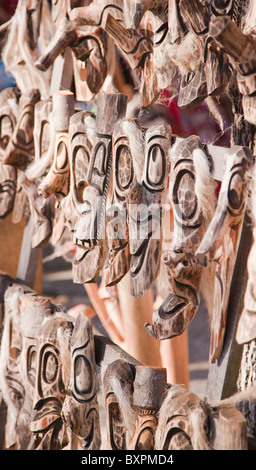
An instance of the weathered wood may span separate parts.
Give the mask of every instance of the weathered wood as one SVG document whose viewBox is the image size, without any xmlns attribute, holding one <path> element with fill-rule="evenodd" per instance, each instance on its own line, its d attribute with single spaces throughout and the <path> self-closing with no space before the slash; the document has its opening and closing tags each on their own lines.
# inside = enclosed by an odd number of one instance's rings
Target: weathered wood
<svg viewBox="0 0 256 470">
<path fill-rule="evenodd" d="M 127 28 L 127 29 L 110 14 L 108 14 L 105 27 L 106 32 L 113 38 L 116 44 L 120 50 L 124 55 L 132 69 L 142 66 L 146 56 L 152 52 L 153 48 L 152 37 L 152 33 L 149 31 L 145 31 L 141 29 Z"/>
<path fill-rule="evenodd" d="M 230 396 L 237 391 L 236 382 L 239 372 L 242 353 L 242 346 L 237 344 L 235 337 L 239 317 L 243 307 L 243 297 L 245 290 L 247 280 L 245 276 L 247 260 L 252 241 L 252 237 L 250 223 L 248 216 L 245 216 L 238 250 L 230 289 L 224 340 L 221 354 L 219 358 L 215 363 L 210 365 L 207 382 L 206 393 L 209 400 L 220 400 Z"/>
<path fill-rule="evenodd" d="M 209 30 L 209 34 L 214 38 L 217 43 L 223 47 L 225 51 L 230 57 L 238 69 L 242 74 L 248 74 L 255 71 L 256 65 L 256 44 L 253 38 L 244 34 L 238 26 L 227 16 L 219 16 L 217 17 L 212 17 Z"/>
<path fill-rule="evenodd" d="M 38 247 L 34 248 L 32 246 L 32 240 L 34 233 L 35 227 L 33 218 L 29 217 L 24 228 L 22 242 L 20 250 L 19 262 L 18 262 L 16 278 L 24 281 L 26 285 L 33 288 L 35 283 L 36 275 L 38 271 L 39 263 L 41 259 L 41 248 Z"/>
<path fill-rule="evenodd" d="M 189 29 L 193 31 L 197 35 L 203 35 L 207 33 L 209 28 L 209 24 L 210 18 L 208 5 L 203 4 L 200 0 L 179 0 L 179 9 L 182 17 Z"/>
<path fill-rule="evenodd" d="M 182 387 L 171 386 L 167 392 L 165 399 L 160 409 L 158 428 L 156 431 L 156 448 L 159 450 L 211 450 L 211 445 L 208 439 L 208 412 L 206 407 L 202 400 L 196 395 L 181 388 Z"/>
<path fill-rule="evenodd" d="M 102 28 L 90 28 L 84 31 L 78 28 L 65 17 L 58 25 L 56 32 L 52 40 L 47 47 L 43 55 L 38 58 L 34 65 L 40 70 L 48 70 L 51 65 L 54 64 L 56 59 L 60 60 L 59 58 L 62 53 L 66 55 L 65 61 L 68 61 L 70 70 L 68 78 L 71 88 L 71 75 L 74 79 L 77 99 L 83 101 L 90 101 L 100 90 L 108 74 L 110 65 L 108 56 L 110 47 L 110 40 L 105 32 Z M 71 53 L 71 58 L 68 54 L 69 49 Z"/>
<path fill-rule="evenodd" d="M 129 450 L 154 450 L 154 437 L 158 421 L 158 414 L 163 401 L 163 398 L 166 391 L 166 368 L 159 369 L 151 367 L 137 366 L 133 385 L 134 389 L 133 396 L 133 404 L 136 414 L 136 426 L 134 435 L 129 445 Z"/>
<path fill-rule="evenodd" d="M 67 392 L 71 394 L 66 396 L 63 406 L 62 411 L 65 421 L 75 435 L 79 436 L 82 441 L 83 447 L 87 450 L 100 449 L 101 437 L 99 419 L 99 408 L 97 396 L 97 379 L 95 357 L 94 341 L 91 320 L 81 312 L 76 319 L 70 343 L 71 364 L 69 388 Z"/>
<path fill-rule="evenodd" d="M 40 99 L 40 93 L 38 89 L 33 89 L 21 95 L 19 102 L 19 113 L 16 125 L 9 142 L 5 150 L 4 159 L 3 158 L 4 163 L 16 166 L 16 167 L 23 168 L 34 159 L 34 142 L 33 138 L 34 120 L 34 109 L 35 105 Z"/>
<path fill-rule="evenodd" d="M 219 429 L 218 443 L 215 449 L 220 450 L 230 450 L 234 449 L 239 450 L 248 450 L 247 429 L 246 420 L 242 414 L 234 407 L 225 407 L 219 410 L 219 421 L 218 425 Z"/>
<path fill-rule="evenodd" d="M 125 0 L 126 7 L 124 12 L 128 12 L 129 18 L 124 18 L 126 26 L 134 28 L 138 28 L 144 15 L 146 11 L 150 11 L 164 22 L 167 22 L 168 6 L 168 0 L 137 0 L 133 1 L 129 0 Z"/>
<path fill-rule="evenodd" d="M 129 409 L 132 410 L 132 398 L 134 375 L 135 374 L 134 367 L 130 364 L 122 360 L 116 360 L 109 365 L 103 377 L 103 387 L 106 406 L 107 441 L 107 448 L 110 450 L 123 450 L 127 449 L 127 442 L 129 435 L 129 429 L 127 429 L 127 423 L 129 423 L 129 417 L 124 415 Z M 122 399 L 125 399 L 125 409 L 122 410 Z"/>
<path fill-rule="evenodd" d="M 123 20 L 123 0 L 93 0 L 90 4 L 82 7 L 73 8 L 70 13 L 70 20 L 77 26 L 100 26 L 104 27 L 106 20 L 106 16 L 110 13 L 115 19 L 119 20 Z"/>
<path fill-rule="evenodd" d="M 249 149 L 234 146 L 231 153 L 226 156 L 226 167 L 218 200 L 218 204 L 213 218 L 197 250 L 196 255 L 199 262 L 202 266 L 207 266 L 211 261 L 216 261 L 216 273 L 214 293 L 214 315 L 212 319 L 211 326 L 210 360 L 213 362 L 220 357 L 224 338 L 231 281 L 237 252 L 239 244 L 246 205 L 250 178 L 250 173 L 253 163 L 253 159 Z"/>
<path fill-rule="evenodd" d="M 149 333 L 154 337 L 160 339 L 166 339 L 181 334 L 189 325 L 197 311 L 199 304 L 199 294 L 202 269 L 196 261 L 195 254 L 203 235 L 203 209 L 197 199 L 195 191 L 196 176 L 193 158 L 193 150 L 203 148 L 199 138 L 194 135 L 182 141 L 178 141 L 172 152 L 170 172 L 169 199 L 174 215 L 174 224 L 171 248 L 162 254 L 162 261 L 167 273 L 169 294 L 157 310 L 153 312 L 152 325 L 145 325 Z M 202 152 L 207 167 L 209 164 L 207 155 Z M 212 185 L 211 179 L 207 184 Z"/>
<path fill-rule="evenodd" d="M 66 389 L 70 372 L 68 358 L 70 354 L 68 338 L 72 335 L 73 329 L 73 320 L 64 313 L 58 312 L 58 315 L 50 314 L 48 318 L 42 325 L 38 333 L 37 344 L 36 373 L 33 400 L 34 407 L 36 411 L 30 424 L 30 429 L 33 438 L 30 449 L 33 450 L 60 450 L 67 446 L 69 442 L 66 427 L 61 413 L 66 394 Z"/>
<path fill-rule="evenodd" d="M 135 177 L 132 155 L 128 136 L 126 135 L 124 123 L 120 122 L 115 127 L 113 133 L 113 175 L 112 179 L 113 195 L 111 199 L 110 204 L 106 211 L 106 231 L 108 239 L 108 252 L 103 273 L 105 286 L 110 286 L 119 282 L 129 270 L 130 266 L 129 233 L 128 226 L 126 196 Z"/>
<path fill-rule="evenodd" d="M 7 88 L 1 91 L 0 96 L 0 112 L 1 116 L 0 121 L 0 166 L 1 170 L 0 185 L 0 218 L 3 218 L 11 212 L 13 208 L 17 182 L 17 169 L 11 165 L 4 164 L 2 161 L 4 157 L 5 150 L 12 135 L 16 124 L 17 116 L 14 110 L 16 105 L 18 109 L 19 92 L 14 88 Z M 13 107 L 9 105 L 11 102 L 15 103 Z"/>
<path fill-rule="evenodd" d="M 112 131 L 117 121 L 123 117 L 126 111 L 127 96 L 120 94 L 103 94 L 99 96 L 97 101 L 98 111 L 96 118 L 96 134 L 91 151 L 87 175 L 82 175 L 86 185 L 82 195 L 82 213 L 76 225 L 76 244 L 80 246 L 76 254 L 76 258 L 73 264 L 73 279 L 75 283 L 95 282 L 97 279 L 102 268 L 103 268 L 107 253 L 107 245 L 105 235 L 105 219 L 106 201 L 108 194 L 111 174 L 112 162 Z"/>
<path fill-rule="evenodd" d="M 143 166 L 143 170 L 140 181 L 130 186 L 130 190 L 127 196 L 127 202 L 129 217 L 129 242 L 131 258 L 130 263 L 131 291 L 132 295 L 139 297 L 143 296 L 148 290 L 159 273 L 162 250 L 162 223 L 163 215 L 162 204 L 166 195 L 165 189 L 168 176 L 168 151 L 170 146 L 171 132 L 171 127 L 167 125 L 160 125 L 149 128 L 145 133 L 144 142 L 145 161 Z"/>
<path fill-rule="evenodd" d="M 68 139 L 69 139 L 68 131 L 70 118 L 74 112 L 74 94 L 70 91 L 66 90 L 62 90 L 55 93 L 52 98 L 52 125 L 54 126 L 55 134 L 55 141 L 53 161 L 48 173 L 38 187 L 38 194 L 42 195 L 46 198 L 53 194 L 57 197 L 61 198 L 68 194 L 69 175 Z"/>
<path fill-rule="evenodd" d="M 32 218 L 34 227 L 32 237 L 31 244 L 31 248 L 40 248 L 46 246 L 51 236 L 52 232 L 52 222 L 53 210 L 52 206 L 51 201 L 45 199 L 38 194 L 38 188 L 36 183 L 32 182 L 22 174 L 19 179 L 20 184 L 29 201 L 30 213 L 30 217 Z"/>
</svg>

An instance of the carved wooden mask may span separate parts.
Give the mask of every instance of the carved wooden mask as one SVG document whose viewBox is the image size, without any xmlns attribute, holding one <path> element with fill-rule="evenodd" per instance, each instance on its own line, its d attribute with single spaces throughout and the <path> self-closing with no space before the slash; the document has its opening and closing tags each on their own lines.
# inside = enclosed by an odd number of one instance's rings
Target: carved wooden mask
<svg viewBox="0 0 256 470">
<path fill-rule="evenodd" d="M 235 146 L 228 150 L 227 148 L 225 170 L 216 210 L 211 222 L 197 250 L 196 256 L 199 262 L 202 266 L 207 266 L 212 262 L 216 262 L 216 273 L 214 291 L 214 315 L 211 327 L 210 360 L 214 362 L 221 354 L 225 331 L 228 300 L 233 271 L 235 263 L 246 206 L 251 169 L 253 164 L 252 154 L 248 148 Z"/>
<path fill-rule="evenodd" d="M 113 196 L 110 202 L 110 206 L 106 212 L 108 247 L 108 253 L 104 268 L 104 281 L 105 285 L 110 286 L 119 282 L 130 269 L 129 233 L 128 226 L 126 196 L 130 189 L 131 184 L 135 181 L 135 176 L 131 151 L 129 144 L 129 140 L 126 134 L 122 121 L 115 128 L 113 134 L 113 180 L 112 184 L 113 192 Z"/>
<path fill-rule="evenodd" d="M 166 269 L 170 292 L 160 307 L 153 314 L 153 325 L 145 325 L 151 336 L 161 339 L 170 338 L 180 334 L 185 330 L 196 314 L 200 299 L 199 293 L 202 267 L 196 261 L 195 253 L 203 236 L 202 211 L 197 199 L 195 191 L 195 180 L 196 176 L 193 159 L 193 150 L 202 147 L 200 139 L 194 135 L 186 139 L 177 142 L 172 152 L 169 189 L 169 195 L 174 217 L 174 224 L 171 248 L 162 255 L 162 261 Z M 204 154 L 207 161 L 207 156 Z"/>
<path fill-rule="evenodd" d="M 65 425 L 62 418 L 62 407 L 66 396 L 65 379 L 65 374 L 69 374 L 68 363 L 62 358 L 66 358 L 70 353 L 68 344 L 63 341 L 60 342 L 59 332 L 63 333 L 64 337 L 71 337 L 73 329 L 73 324 L 72 320 L 67 318 L 65 314 L 56 316 L 52 313 L 44 322 L 39 330 L 37 346 L 36 375 L 34 391 L 34 404 L 35 414 L 30 426 L 30 429 L 34 437 L 34 448 L 37 450 L 60 450 L 68 444 L 68 439 Z"/>
<path fill-rule="evenodd" d="M 20 168 L 23 168 L 34 159 L 34 140 L 33 136 L 34 124 L 34 109 L 35 105 L 40 99 L 40 92 L 36 89 L 32 89 L 27 92 L 22 94 L 19 101 L 19 113 L 14 131 L 10 140 L 5 150 L 4 159 L 4 163 L 10 164 Z"/>
<path fill-rule="evenodd" d="M 74 282 L 83 283 L 96 281 L 105 261 L 107 253 L 107 243 L 105 231 L 105 213 L 112 168 L 112 132 L 117 121 L 123 117 L 126 111 L 126 106 L 127 96 L 120 94 L 102 95 L 98 97 L 97 105 L 98 109 L 96 119 L 96 134 L 91 151 L 87 175 L 82 177 L 86 184 L 82 193 L 82 209 L 81 214 L 75 228 L 76 243 L 79 247 L 75 261 L 73 265 Z"/>
<path fill-rule="evenodd" d="M 196 421 L 192 419 L 193 414 L 200 419 L 201 436 L 200 437 L 207 447 L 208 413 L 203 401 L 196 395 L 183 389 L 174 385 L 170 387 L 169 391 L 167 392 L 165 400 L 160 410 L 159 417 L 159 425 L 155 435 L 156 437 L 157 449 L 168 450 L 197 450 L 196 433 L 195 425 Z"/>
<path fill-rule="evenodd" d="M 130 407 L 132 402 L 132 398 L 134 375 L 134 367 L 122 360 L 116 360 L 109 365 L 105 373 L 103 380 L 103 387 L 106 406 L 107 441 L 107 448 L 110 450 L 123 450 L 127 449 L 127 440 L 125 422 L 122 408 L 120 405 L 119 398 L 116 394 L 120 387 L 126 398 L 127 399 Z"/>
<path fill-rule="evenodd" d="M 100 449 L 101 439 L 99 417 L 99 409 L 97 397 L 97 379 L 93 333 L 91 320 L 86 317 L 83 313 L 80 313 L 76 319 L 70 345 L 71 347 L 71 361 L 70 382 L 69 386 L 70 396 L 66 396 L 62 411 L 66 424 L 71 428 L 72 432 L 79 436 L 83 443 L 83 448 L 87 450 Z"/>
<path fill-rule="evenodd" d="M 137 297 L 143 296 L 147 291 L 159 273 L 162 250 L 162 205 L 163 199 L 167 185 L 168 165 L 168 151 L 170 146 L 171 128 L 169 125 L 158 125 L 150 128 L 146 131 L 144 141 L 145 161 L 141 181 L 131 187 L 127 197 L 128 202 L 129 220 L 129 240 L 131 259 L 130 264 L 131 294 Z"/>
<path fill-rule="evenodd" d="M 25 392 L 25 384 L 19 367 L 22 348 L 22 339 L 20 327 L 20 296 L 25 292 L 22 287 L 10 286 L 6 291 L 4 296 L 5 316 L 5 321 L 1 344 L 1 389 L 7 408 L 7 420 L 5 430 L 5 445 L 7 449 L 17 444 L 17 431 L 16 427 L 19 414 L 24 402 Z"/>
<path fill-rule="evenodd" d="M 13 207 L 16 189 L 16 178 L 17 180 L 16 168 L 11 165 L 5 164 L 3 163 L 6 147 L 7 147 L 15 128 L 17 117 L 17 113 L 15 110 L 18 106 L 19 95 L 17 90 L 14 88 L 7 88 L 1 92 L 0 95 L 0 167 L 1 171 L 0 182 L 0 218 L 6 217 Z"/>
</svg>

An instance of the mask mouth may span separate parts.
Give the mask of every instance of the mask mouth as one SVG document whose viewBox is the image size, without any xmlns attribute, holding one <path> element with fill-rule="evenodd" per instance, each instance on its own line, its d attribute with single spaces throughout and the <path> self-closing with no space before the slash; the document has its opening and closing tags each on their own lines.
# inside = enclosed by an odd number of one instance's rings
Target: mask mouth
<svg viewBox="0 0 256 470">
<path fill-rule="evenodd" d="M 163 319 L 168 319 L 171 317 L 176 316 L 183 311 L 185 307 L 189 304 L 188 300 L 184 297 L 179 296 L 174 294 L 169 294 L 158 310 L 159 317 Z"/>
<path fill-rule="evenodd" d="M 170 293 L 160 307 L 153 314 L 153 323 L 151 326 L 148 322 L 144 325 L 148 332 L 153 338 L 160 339 L 168 339 L 182 334 L 191 322 L 195 315 L 197 310 L 197 306 L 193 305 L 193 303 L 186 298 L 172 293 Z"/>
</svg>

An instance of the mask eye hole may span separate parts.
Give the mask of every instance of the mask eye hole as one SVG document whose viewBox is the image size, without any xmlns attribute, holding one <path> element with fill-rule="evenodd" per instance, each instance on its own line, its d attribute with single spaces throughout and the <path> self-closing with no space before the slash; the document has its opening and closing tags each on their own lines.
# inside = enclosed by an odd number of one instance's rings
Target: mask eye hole
<svg viewBox="0 0 256 470">
<path fill-rule="evenodd" d="M 84 203 L 84 191 L 88 184 L 86 180 L 87 178 L 89 163 L 89 154 L 84 147 L 80 146 L 75 149 L 74 168 L 74 177 L 76 197 L 79 203 Z"/>
<path fill-rule="evenodd" d="M 195 180 L 193 173 L 187 170 L 181 170 L 178 174 L 174 185 L 173 192 L 173 200 L 175 205 L 177 205 L 180 218 L 184 221 L 192 221 L 196 215 L 198 206 L 197 201 L 194 190 Z"/>
<path fill-rule="evenodd" d="M 54 352 L 50 351 L 46 351 L 46 352 L 43 359 L 43 378 L 45 382 L 49 384 L 53 383 L 56 379 L 58 370 L 58 360 Z"/>
<path fill-rule="evenodd" d="M 133 167 L 132 163 L 131 154 L 129 147 L 123 145 L 118 148 L 116 156 L 116 165 L 115 172 L 116 182 L 118 187 L 120 191 L 126 191 L 129 187 L 133 179 Z"/>
</svg>

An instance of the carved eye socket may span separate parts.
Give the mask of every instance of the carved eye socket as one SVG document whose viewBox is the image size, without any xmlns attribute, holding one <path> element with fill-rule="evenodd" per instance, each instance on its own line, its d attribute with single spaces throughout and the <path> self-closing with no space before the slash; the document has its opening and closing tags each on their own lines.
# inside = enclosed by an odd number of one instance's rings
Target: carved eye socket
<svg viewBox="0 0 256 470">
<path fill-rule="evenodd" d="M 20 121 L 18 130 L 17 135 L 17 140 L 22 144 L 29 144 L 33 139 L 33 134 L 34 122 L 33 117 L 30 112 L 25 112 Z"/>
<path fill-rule="evenodd" d="M 0 148 L 4 150 L 7 146 L 11 135 L 13 131 L 13 128 L 12 123 L 9 117 L 10 116 L 3 116 L 0 121 Z"/>
<path fill-rule="evenodd" d="M 133 179 L 133 167 L 132 163 L 131 154 L 129 147 L 123 145 L 118 148 L 116 158 L 116 164 L 115 173 L 116 183 L 120 191 L 126 191 L 129 187 Z"/>
<path fill-rule="evenodd" d="M 163 150 L 159 145 L 155 144 L 150 147 L 148 154 L 148 160 L 146 176 L 146 182 L 154 189 L 160 189 L 164 181 L 166 171 L 165 154 Z"/>
<path fill-rule="evenodd" d="M 238 172 L 233 173 L 233 174 L 230 180 L 228 191 L 228 199 L 230 208 L 235 211 L 237 211 L 242 208 L 241 207 L 243 203 L 244 197 L 244 189 L 245 183 L 244 178 L 242 172 L 236 171 Z"/>
<path fill-rule="evenodd" d="M 28 348 L 27 355 L 27 376 L 30 383 L 34 386 L 35 382 L 36 370 L 36 357 L 37 355 L 36 348 L 35 346 L 31 346 Z"/>
<path fill-rule="evenodd" d="M 61 141 L 60 141 L 57 146 L 56 157 L 56 163 L 55 163 L 57 171 L 58 170 L 62 170 L 66 168 L 68 163 L 68 153 L 67 148 L 65 142 Z"/>
<path fill-rule="evenodd" d="M 84 355 L 78 355 L 75 357 L 74 364 L 74 381 L 75 389 L 77 394 L 82 395 L 88 394 L 92 391 L 93 381 L 92 376 L 93 378 L 92 369 L 90 363 Z"/>
<path fill-rule="evenodd" d="M 58 370 L 58 360 L 56 354 L 52 351 L 46 351 L 46 352 L 43 359 L 43 378 L 45 382 L 49 384 L 53 383 L 56 379 Z"/>
<path fill-rule="evenodd" d="M 194 190 L 195 179 L 193 173 L 187 170 L 181 170 L 178 174 L 174 185 L 173 192 L 173 198 L 174 204 L 178 205 L 177 210 L 181 219 L 185 221 L 187 220 L 191 221 L 195 217 L 197 210 L 198 205 Z"/>
<path fill-rule="evenodd" d="M 89 154 L 84 147 L 80 146 L 75 148 L 74 167 L 74 179 L 76 195 L 78 201 L 82 203 L 84 202 L 83 194 L 84 190 L 87 186 L 87 178 L 89 163 Z"/>
<path fill-rule="evenodd" d="M 95 156 L 93 168 L 93 173 L 94 171 L 97 175 L 101 176 L 105 175 L 106 171 L 105 165 L 106 159 L 106 147 L 104 143 L 100 143 L 96 146 L 94 154 Z"/>
</svg>

